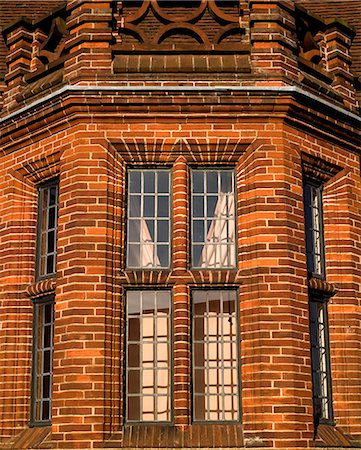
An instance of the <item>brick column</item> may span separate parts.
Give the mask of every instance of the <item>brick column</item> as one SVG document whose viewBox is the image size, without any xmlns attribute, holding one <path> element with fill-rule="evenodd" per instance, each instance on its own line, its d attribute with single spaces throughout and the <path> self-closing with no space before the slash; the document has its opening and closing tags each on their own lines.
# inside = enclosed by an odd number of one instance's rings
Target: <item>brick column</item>
<svg viewBox="0 0 361 450">
<path fill-rule="evenodd" d="M 174 422 L 176 427 L 182 427 L 188 425 L 190 421 L 191 402 L 190 395 L 190 348 L 189 344 L 190 338 L 189 334 L 190 330 L 190 304 L 188 288 L 186 285 L 179 284 L 174 287 L 173 293 L 174 309 L 174 361 L 175 361 L 173 378 L 174 382 L 174 409 L 175 413 Z"/>
<path fill-rule="evenodd" d="M 111 331 L 108 317 L 112 312 L 114 299 L 109 297 L 112 272 L 111 264 L 114 264 L 108 251 L 109 244 L 113 245 L 116 241 L 116 236 L 111 236 L 110 228 L 114 225 L 109 213 L 109 190 L 115 188 L 108 185 L 107 151 L 99 142 L 100 136 L 89 131 L 85 125 L 83 129 L 78 128 L 70 138 L 74 145 L 70 150 L 64 151 L 62 158 L 59 205 L 58 260 L 58 273 L 55 310 L 53 400 L 53 448 L 94 448 L 104 439 L 105 416 L 114 402 L 106 397 L 112 388 L 107 373 L 109 369 L 105 362 L 118 347 L 116 343 L 113 351 L 109 350 Z M 96 135 L 98 139 L 96 143 L 91 139 Z M 119 320 L 112 324 L 119 326 Z"/>
<path fill-rule="evenodd" d="M 183 156 L 179 156 L 174 164 L 173 171 L 173 240 L 172 244 L 173 254 L 173 268 L 175 272 L 187 270 L 188 255 L 187 228 L 188 221 L 186 220 L 188 212 L 188 172 L 186 160 Z"/>
<path fill-rule="evenodd" d="M 67 25 L 70 35 L 68 39 L 67 47 L 70 52 L 64 67 L 64 79 L 68 82 L 75 82 L 80 79 L 83 81 L 91 81 L 98 80 L 111 73 L 111 65 L 112 61 L 111 56 L 110 43 L 112 39 L 112 30 L 111 26 L 112 18 L 111 0 L 71 0 L 67 2 L 67 9 L 70 14 L 67 20 Z"/>
<path fill-rule="evenodd" d="M 252 47 L 251 55 L 253 71 L 254 73 L 263 74 L 267 73 L 276 76 L 284 76 L 292 80 L 298 80 L 298 69 L 295 55 L 297 48 L 297 44 L 295 38 L 295 33 L 294 2 L 289 0 L 283 1 L 249 0 L 250 16 L 250 31 Z"/>
<path fill-rule="evenodd" d="M 7 87 L 4 94 L 4 108 L 11 109 L 17 105 L 15 98 L 20 91 L 25 73 L 26 75 L 30 70 L 32 55 L 33 25 L 25 20 L 21 19 L 21 20 L 3 30 L 4 39 L 8 48 L 8 54 L 6 59 L 8 70 L 5 76 L 5 80 Z"/>
<path fill-rule="evenodd" d="M 304 248 L 304 231 L 300 224 L 303 219 L 302 179 L 299 155 L 295 149 L 286 147 L 286 140 L 275 147 L 267 142 L 252 146 L 241 159 L 240 184 L 241 188 L 239 217 L 240 243 L 240 269 L 243 281 L 240 291 L 242 366 L 242 405 L 245 446 L 263 447 L 268 446 L 279 449 L 306 448 L 312 438 L 312 395 L 309 338 L 307 281 Z"/>
<path fill-rule="evenodd" d="M 354 31 L 342 22 L 335 20 L 333 20 L 328 22 L 327 28 L 325 32 L 326 56 L 327 70 L 335 76 L 332 86 L 344 97 L 345 106 L 354 110 L 357 106 L 355 95 L 354 76 L 351 72 L 351 67 L 352 59 L 349 52 L 352 41 L 355 35 Z"/>
</svg>

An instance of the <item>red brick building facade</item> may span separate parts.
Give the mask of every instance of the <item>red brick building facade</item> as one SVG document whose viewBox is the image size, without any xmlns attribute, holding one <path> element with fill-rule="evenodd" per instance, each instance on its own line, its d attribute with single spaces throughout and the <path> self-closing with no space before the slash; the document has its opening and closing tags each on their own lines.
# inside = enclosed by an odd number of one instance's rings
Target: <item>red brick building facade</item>
<svg viewBox="0 0 361 450">
<path fill-rule="evenodd" d="M 112 0 L 25 1 L 16 3 L 1 1 L 1 20 L 4 43 L 0 43 L 2 104 L 0 130 L 0 448 L 281 448 L 361 448 L 361 215 L 359 83 L 360 37 L 342 18 L 356 25 L 360 2 L 345 1 L 336 12 L 331 3 L 283 0 L 116 1 Z"/>
</svg>

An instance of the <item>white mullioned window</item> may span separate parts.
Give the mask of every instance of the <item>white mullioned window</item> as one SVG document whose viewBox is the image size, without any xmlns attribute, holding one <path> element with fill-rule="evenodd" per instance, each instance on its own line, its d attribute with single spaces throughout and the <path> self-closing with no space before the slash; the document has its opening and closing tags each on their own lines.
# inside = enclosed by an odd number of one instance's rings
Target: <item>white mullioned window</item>
<svg viewBox="0 0 361 450">
<path fill-rule="evenodd" d="M 167 268 L 170 266 L 170 229 L 171 225 L 170 210 L 170 186 L 171 178 L 169 170 L 133 169 L 128 171 L 128 211 L 127 234 L 127 267 L 148 269 Z"/>
<path fill-rule="evenodd" d="M 59 188 L 58 181 L 56 180 L 45 184 L 39 187 L 38 227 L 37 258 L 37 278 L 43 278 L 51 276 L 56 273 L 56 252 L 57 230 L 58 208 L 58 200 Z"/>
<path fill-rule="evenodd" d="M 192 236 L 192 267 L 197 268 L 219 269 L 220 268 L 232 268 L 236 266 L 236 245 L 235 200 L 234 171 L 229 169 L 195 169 L 191 171 L 191 196 L 192 204 L 191 208 Z"/>
<path fill-rule="evenodd" d="M 171 422 L 171 388 L 172 384 L 171 375 L 171 293 L 167 290 L 132 290 L 127 292 L 126 303 L 126 345 L 126 422 Z"/>
<path fill-rule="evenodd" d="M 238 311 L 237 290 L 213 290 L 194 290 L 192 295 L 193 311 L 193 336 L 192 343 L 193 365 L 193 421 L 239 421 L 239 362 Z"/>
</svg>

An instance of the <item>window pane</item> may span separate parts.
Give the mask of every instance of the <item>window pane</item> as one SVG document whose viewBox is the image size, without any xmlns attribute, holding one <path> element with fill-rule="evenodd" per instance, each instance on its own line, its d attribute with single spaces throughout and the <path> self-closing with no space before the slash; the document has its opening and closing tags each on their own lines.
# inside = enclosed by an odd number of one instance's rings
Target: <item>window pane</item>
<svg viewBox="0 0 361 450">
<path fill-rule="evenodd" d="M 39 188 L 39 222 L 38 226 L 39 230 L 38 234 L 37 255 L 37 277 L 45 277 L 54 274 L 56 270 L 55 266 L 56 262 L 57 215 L 58 213 L 58 185 L 56 181 L 54 184 L 42 187 Z"/>
<path fill-rule="evenodd" d="M 141 173 L 137 171 L 133 171 L 129 173 L 129 189 L 131 193 L 140 193 L 141 191 Z"/>
<path fill-rule="evenodd" d="M 135 268 L 144 268 L 151 269 L 165 267 L 169 267 L 170 237 L 170 196 L 169 192 L 170 178 L 170 172 L 167 170 L 139 170 L 137 171 L 129 170 L 129 178 L 131 185 L 128 195 L 128 215 L 127 266 Z M 158 246 L 157 243 L 162 243 L 162 246 Z M 140 218 L 137 221 L 133 218 Z"/>
<path fill-rule="evenodd" d="M 127 400 L 126 404 L 127 412 L 126 416 L 128 422 L 169 422 L 171 418 L 171 407 L 170 403 L 171 393 L 171 345 L 170 338 L 171 303 L 169 291 L 128 291 L 127 296 L 127 317 L 126 384 Z M 139 317 L 135 320 L 130 314 L 140 311 Z"/>
<path fill-rule="evenodd" d="M 39 303 L 34 305 L 34 319 L 33 352 L 35 352 L 34 358 L 33 373 L 32 411 L 32 420 L 34 423 L 49 422 L 51 418 L 51 395 L 52 373 L 53 341 L 54 320 L 53 307 L 53 300 L 49 299 L 47 303 Z"/>
<path fill-rule="evenodd" d="M 193 362 L 193 387 L 194 421 L 237 421 L 239 417 L 238 397 L 239 393 L 238 370 L 238 349 L 239 341 L 238 337 L 237 306 L 237 293 L 233 290 L 194 290 L 193 295 L 193 340 L 192 344 Z"/>
<path fill-rule="evenodd" d="M 192 245 L 192 266 L 203 268 L 231 268 L 236 266 L 235 217 L 234 178 L 234 174 L 232 170 L 192 170 L 192 243 L 198 245 Z M 201 186 L 206 187 L 206 189 L 201 191 Z"/>
</svg>

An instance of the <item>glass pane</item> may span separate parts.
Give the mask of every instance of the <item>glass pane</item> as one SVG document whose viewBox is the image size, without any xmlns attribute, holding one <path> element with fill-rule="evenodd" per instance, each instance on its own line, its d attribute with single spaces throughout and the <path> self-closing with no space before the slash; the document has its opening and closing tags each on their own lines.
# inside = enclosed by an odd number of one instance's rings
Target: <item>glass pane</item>
<svg viewBox="0 0 361 450">
<path fill-rule="evenodd" d="M 216 208 L 218 200 L 218 196 L 208 196 L 207 199 L 207 216 L 210 217 L 214 217 L 216 212 Z M 219 212 L 218 210 L 218 214 L 219 216 Z"/>
<path fill-rule="evenodd" d="M 132 195 L 130 198 L 129 212 L 129 216 L 132 217 L 141 217 L 141 197 L 136 195 Z"/>
<path fill-rule="evenodd" d="M 56 215 L 56 211 L 55 207 L 49 209 L 49 228 L 54 228 L 55 226 Z"/>
<path fill-rule="evenodd" d="M 127 410 L 128 420 L 131 421 L 140 421 L 141 419 L 141 406 L 140 397 L 136 396 L 137 397 L 128 397 L 127 400 Z"/>
<path fill-rule="evenodd" d="M 158 193 L 169 193 L 169 173 L 160 171 L 159 173 L 158 171 Z"/>
<path fill-rule="evenodd" d="M 168 217 L 169 215 L 169 197 L 167 196 L 158 196 L 158 217 Z"/>
<path fill-rule="evenodd" d="M 46 350 L 45 352 L 44 350 L 44 360 L 43 367 L 44 373 L 49 373 L 51 370 L 51 352 L 50 350 Z"/>
<path fill-rule="evenodd" d="M 130 244 L 128 246 L 128 265 L 131 267 L 140 267 L 140 245 Z"/>
<path fill-rule="evenodd" d="M 233 178 L 232 176 L 232 172 L 228 171 L 222 171 L 221 174 L 221 192 L 226 193 L 232 193 L 233 191 L 233 187 L 232 182 Z"/>
<path fill-rule="evenodd" d="M 53 187 L 50 187 L 49 206 L 52 206 L 56 204 L 57 202 L 57 187 L 55 186 L 51 186 Z"/>
<path fill-rule="evenodd" d="M 47 256 L 47 264 L 46 273 L 49 274 L 54 273 L 54 255 L 52 254 Z"/>
<path fill-rule="evenodd" d="M 158 245 L 157 248 L 157 254 L 160 264 L 161 267 L 168 267 L 169 265 L 169 246 L 167 245 Z"/>
<path fill-rule="evenodd" d="M 143 219 L 142 236 L 143 242 L 154 242 L 155 238 L 155 221 L 150 219 L 146 219 L 145 222 Z"/>
<path fill-rule="evenodd" d="M 157 241 L 160 242 L 169 242 L 169 221 L 167 220 L 159 220 L 157 223 L 158 230 L 157 235 Z"/>
<path fill-rule="evenodd" d="M 43 377 L 43 397 L 45 398 L 49 398 L 50 394 L 50 375 L 46 375 L 44 376 Z"/>
<path fill-rule="evenodd" d="M 155 217 L 155 198 L 154 196 L 146 195 L 148 196 L 144 196 L 144 217 Z"/>
<path fill-rule="evenodd" d="M 217 193 L 218 191 L 218 175 L 216 171 L 207 171 L 206 174 L 206 178 L 207 192 L 210 193 Z"/>
<path fill-rule="evenodd" d="M 202 171 L 193 171 L 192 174 L 192 192 L 195 193 L 203 193 L 204 191 L 204 172 Z"/>
<path fill-rule="evenodd" d="M 140 193 L 141 191 L 141 174 L 140 172 L 132 171 L 130 172 L 129 173 L 129 188 L 131 193 Z"/>
<path fill-rule="evenodd" d="M 50 231 L 49 233 L 48 231 L 48 245 L 47 252 L 49 253 L 53 253 L 55 249 L 55 233 L 54 231 Z"/>
<path fill-rule="evenodd" d="M 155 193 L 155 172 L 151 171 L 145 171 L 143 172 L 144 180 L 144 192 L 147 193 Z"/>
<path fill-rule="evenodd" d="M 193 242 L 204 242 L 205 238 L 204 229 L 204 221 L 198 220 L 194 220 L 193 223 Z"/>
<path fill-rule="evenodd" d="M 199 217 L 204 217 L 204 198 L 202 197 L 197 196 L 193 198 L 193 216 L 194 218 Z"/>
<path fill-rule="evenodd" d="M 40 418 L 44 421 L 48 421 L 50 418 L 50 401 L 48 400 L 44 400 L 42 403 L 42 410 L 43 408 L 42 414 L 42 418 Z"/>
<path fill-rule="evenodd" d="M 53 319 L 53 303 L 47 303 L 49 304 L 44 304 L 44 320 L 45 324 L 49 324 L 52 323 Z"/>
<path fill-rule="evenodd" d="M 134 242 L 139 243 L 140 241 L 140 220 L 136 219 L 130 219 L 128 223 L 128 234 L 129 242 Z"/>
<path fill-rule="evenodd" d="M 140 341 L 141 337 L 140 330 L 141 332 L 141 325 L 140 327 L 141 322 L 140 322 L 139 318 L 129 318 L 128 321 L 128 337 L 129 341 Z M 131 313 L 131 308 L 132 307 L 128 306 L 128 313 Z M 139 303 L 138 306 L 139 308 Z"/>
</svg>

